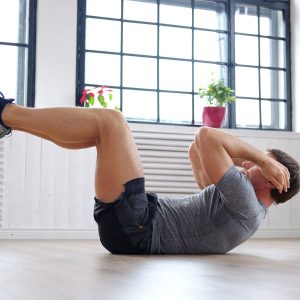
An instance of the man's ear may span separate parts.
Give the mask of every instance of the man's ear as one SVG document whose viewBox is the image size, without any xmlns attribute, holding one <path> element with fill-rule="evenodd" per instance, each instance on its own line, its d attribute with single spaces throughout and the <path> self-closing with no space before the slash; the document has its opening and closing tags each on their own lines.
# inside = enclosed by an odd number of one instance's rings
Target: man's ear
<svg viewBox="0 0 300 300">
<path fill-rule="evenodd" d="M 242 164 L 242 166 L 246 169 L 252 168 L 251 167 L 255 164 L 251 161 L 244 161 Z"/>
</svg>

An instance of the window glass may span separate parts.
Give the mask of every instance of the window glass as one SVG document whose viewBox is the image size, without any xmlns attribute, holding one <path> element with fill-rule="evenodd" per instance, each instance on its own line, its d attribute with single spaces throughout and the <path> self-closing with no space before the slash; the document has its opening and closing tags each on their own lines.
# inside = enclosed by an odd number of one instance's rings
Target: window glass
<svg viewBox="0 0 300 300">
<path fill-rule="evenodd" d="M 166 24 L 170 24 L 187 26 L 191 26 L 192 24 L 192 16 L 191 1 L 189 0 L 174 2 L 167 0 L 160 0 L 160 22 Z"/>
<path fill-rule="evenodd" d="M 265 69 L 261 69 L 261 94 L 262 98 L 286 99 L 286 88 L 285 79 L 286 75 L 284 71 L 280 71 Z"/>
<path fill-rule="evenodd" d="M 235 31 L 239 33 L 258 34 L 258 22 L 257 7 L 255 6 L 238 4 L 236 5 L 235 18 Z"/>
<path fill-rule="evenodd" d="M 224 80 L 225 84 L 228 84 L 227 73 L 227 67 L 223 65 L 212 64 L 208 63 L 195 63 L 194 66 L 194 92 L 198 93 L 199 88 L 201 87 L 205 87 L 209 84 L 212 79 L 213 78 L 220 79 Z"/>
<path fill-rule="evenodd" d="M 33 107 L 34 101 L 33 94 L 33 87 L 30 87 L 28 91 L 27 88 L 28 80 L 33 81 L 34 75 L 34 61 L 33 52 L 35 48 L 34 44 L 29 45 L 29 28 L 31 31 L 31 35 L 34 36 L 35 32 L 34 24 L 33 20 L 30 22 L 32 15 L 36 8 L 32 4 L 31 11 L 31 15 L 29 12 L 30 0 L 14 0 L 8 1 L 0 0 L 0 7 L 0 73 L 1 91 L 6 97 L 15 98 L 19 105 L 27 105 L 27 97 L 30 92 L 30 101 L 29 105 Z M 28 75 L 28 66 L 30 62 L 31 71 Z"/>
<path fill-rule="evenodd" d="M 235 40 L 235 57 L 236 63 L 240 64 L 249 65 L 253 65 L 257 66 L 259 63 L 259 56 L 258 39 L 257 37 L 240 35 L 236 35 Z"/>
<path fill-rule="evenodd" d="M 162 90 L 181 91 L 191 91 L 192 85 L 192 64 L 191 62 L 172 60 L 160 59 L 160 87 Z"/>
<path fill-rule="evenodd" d="M 237 99 L 236 102 L 236 121 L 237 127 L 258 128 L 260 123 L 259 116 L 259 101 L 250 99 Z"/>
<path fill-rule="evenodd" d="M 284 68 L 286 67 L 285 60 L 286 55 L 285 50 L 286 46 L 286 42 L 284 41 L 274 39 L 266 38 L 261 38 L 260 41 L 260 51 L 261 65 L 267 67 L 271 67 Z"/>
<path fill-rule="evenodd" d="M 124 19 L 148 22 L 157 22 L 157 6 L 156 1 L 146 1 L 148 2 L 143 1 L 129 0 L 124 0 Z"/>
<path fill-rule="evenodd" d="M 18 89 L 25 90 L 26 88 L 26 84 L 27 80 L 21 81 L 21 83 L 18 79 L 19 74 L 24 72 L 27 68 L 27 58 L 28 50 L 25 48 L 21 48 L 14 46 L 8 46 L 0 45 L 0 70 L 1 68 L 0 76 L 0 80 L 2 87 L 5 87 L 5 91 L 1 91 L 7 96 L 17 98 L 17 93 Z"/>
<path fill-rule="evenodd" d="M 235 72 L 236 70 L 236 95 L 242 97 L 253 97 L 258 98 L 259 96 L 259 84 L 258 69 L 256 68 L 240 67 L 236 67 Z"/>
<path fill-rule="evenodd" d="M 141 120 L 154 121 L 154 123 L 157 119 L 157 93 L 155 92 L 144 91 L 134 90 L 126 90 L 126 88 L 123 92 L 123 108 L 124 106 L 123 112 L 126 118 L 131 119 Z"/>
<path fill-rule="evenodd" d="M 160 56 L 182 58 L 187 58 L 192 59 L 192 30 L 183 28 L 175 28 L 164 26 L 160 26 Z"/>
<path fill-rule="evenodd" d="M 2 0 L 0 3 L 0 41 L 4 42 L 19 43 L 28 43 L 28 21 L 29 21 L 28 17 L 29 1 L 23 0 L 14 0 L 6 1 Z"/>
<path fill-rule="evenodd" d="M 286 127 L 286 103 L 282 102 L 274 101 L 262 101 L 262 124 L 263 128 L 270 129 L 285 129 Z"/>
<path fill-rule="evenodd" d="M 279 10 L 270 9 L 261 7 L 260 12 L 260 33 L 261 35 L 278 37 L 284 38 L 285 36 L 285 26 L 283 16 L 283 12 Z"/>
<path fill-rule="evenodd" d="M 200 99 L 200 98 L 197 94 L 194 99 L 194 116 L 195 124 L 202 124 L 202 118 L 203 108 L 208 105 L 207 104 L 204 100 Z"/>
<path fill-rule="evenodd" d="M 165 93 L 163 91 L 160 95 L 160 117 L 161 121 L 165 122 L 180 123 L 191 123 L 192 119 L 192 96 L 188 94 Z"/>
<path fill-rule="evenodd" d="M 87 7 L 86 11 L 87 15 L 96 16 L 106 17 L 115 18 L 121 18 L 121 2 L 122 0 L 86 0 L 86 7 Z"/>
<path fill-rule="evenodd" d="M 223 3 L 219 3 L 208 1 L 202 1 L 196 0 L 195 3 L 194 19 L 194 23 L 195 27 L 202 28 L 217 30 L 227 30 L 227 19 L 225 9 L 225 4 Z"/>
<path fill-rule="evenodd" d="M 116 86 L 120 85 L 120 56 L 116 55 L 92 53 L 86 53 L 85 66 L 86 70 L 85 75 L 85 83 L 93 85 L 99 85 Z"/>
<path fill-rule="evenodd" d="M 195 46 L 195 59 L 199 60 L 212 61 L 223 62 L 227 61 L 227 35 L 222 33 L 198 30 L 195 30 L 194 36 Z"/>
<path fill-rule="evenodd" d="M 120 42 L 121 38 L 121 26 L 120 22 L 107 20 L 95 19 L 87 19 L 86 24 L 86 28 L 87 32 L 86 37 L 86 48 L 89 50 L 100 50 L 105 51 L 120 52 L 120 48 L 121 44 Z"/>
<path fill-rule="evenodd" d="M 149 55 L 157 55 L 157 26 L 155 25 L 140 24 L 130 23 L 124 22 L 124 42 L 123 51 L 126 53 L 138 54 Z"/>
<path fill-rule="evenodd" d="M 123 77 L 125 87 L 139 88 L 152 89 L 156 89 L 157 85 L 157 63 L 156 59 L 140 57 L 124 56 L 123 61 Z"/>
</svg>

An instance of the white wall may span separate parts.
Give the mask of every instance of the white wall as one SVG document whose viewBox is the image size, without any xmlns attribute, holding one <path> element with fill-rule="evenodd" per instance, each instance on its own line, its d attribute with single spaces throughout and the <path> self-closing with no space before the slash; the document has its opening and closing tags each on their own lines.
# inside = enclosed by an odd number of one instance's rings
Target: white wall
<svg viewBox="0 0 300 300">
<path fill-rule="evenodd" d="M 36 72 L 36 107 L 65 106 L 74 106 L 75 100 L 76 64 L 76 40 L 77 18 L 77 0 L 38 0 L 37 23 L 37 49 Z"/>
</svg>

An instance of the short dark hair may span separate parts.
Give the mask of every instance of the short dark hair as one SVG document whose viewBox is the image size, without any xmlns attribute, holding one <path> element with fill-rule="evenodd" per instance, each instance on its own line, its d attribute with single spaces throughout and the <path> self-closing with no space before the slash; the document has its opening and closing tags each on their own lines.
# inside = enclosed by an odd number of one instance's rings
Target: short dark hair
<svg viewBox="0 0 300 300">
<path fill-rule="evenodd" d="M 295 159 L 285 152 L 278 149 L 268 149 L 267 151 L 279 162 L 283 165 L 289 170 L 290 176 L 290 188 L 285 193 L 284 191 L 280 194 L 278 190 L 275 188 L 271 190 L 271 196 L 276 203 L 277 204 L 283 203 L 289 200 L 290 199 L 299 192 L 300 188 L 300 168 L 299 164 Z"/>
</svg>

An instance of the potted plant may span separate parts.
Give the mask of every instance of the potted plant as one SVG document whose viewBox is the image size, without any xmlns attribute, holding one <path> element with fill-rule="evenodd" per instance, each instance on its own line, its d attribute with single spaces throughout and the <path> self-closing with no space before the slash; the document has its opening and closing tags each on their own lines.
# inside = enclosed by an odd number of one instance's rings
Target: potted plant
<svg viewBox="0 0 300 300">
<path fill-rule="evenodd" d="M 80 99 L 80 104 L 85 107 L 98 107 L 114 109 L 120 111 L 120 109 L 118 106 L 114 106 L 112 101 L 113 99 L 113 91 L 107 87 L 105 86 L 95 88 L 85 89 L 82 91 L 82 95 Z M 95 102 L 95 97 L 98 101 L 99 102 Z M 95 94 L 97 94 L 97 98 L 96 96 Z"/>
<path fill-rule="evenodd" d="M 210 127 L 218 128 L 222 127 L 226 113 L 226 109 L 225 104 L 235 101 L 235 97 L 233 96 L 234 90 L 231 89 L 224 84 L 224 80 L 212 80 L 210 84 L 205 88 L 199 88 L 199 93 L 200 99 L 204 99 L 208 101 L 209 106 L 205 106 L 202 113 L 203 125 Z"/>
</svg>

